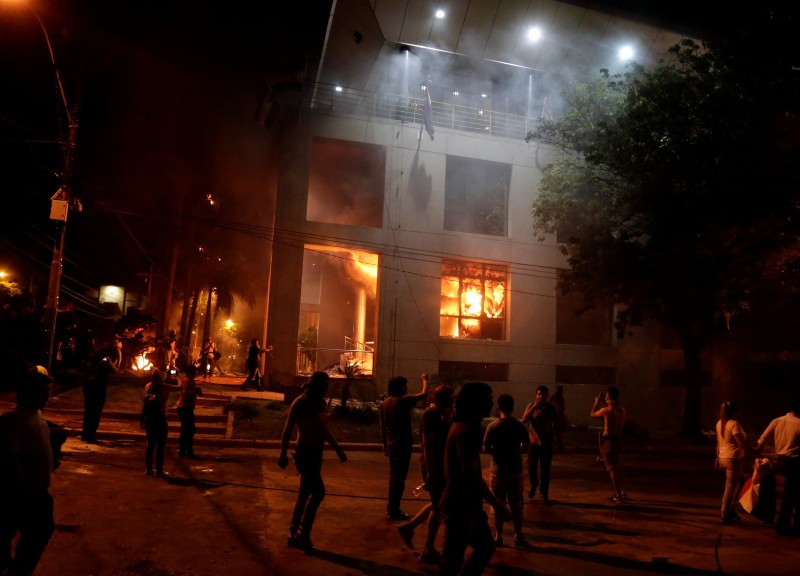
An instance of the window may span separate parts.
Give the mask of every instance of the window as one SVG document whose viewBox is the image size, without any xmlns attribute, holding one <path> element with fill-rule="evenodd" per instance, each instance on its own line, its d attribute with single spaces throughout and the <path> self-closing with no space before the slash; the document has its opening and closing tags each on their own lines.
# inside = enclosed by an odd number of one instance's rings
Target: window
<svg viewBox="0 0 800 576">
<path fill-rule="evenodd" d="M 508 236 L 508 201 L 511 166 L 507 164 L 452 156 L 447 156 L 446 165 L 445 198 L 444 230 L 499 236 Z"/>
<path fill-rule="evenodd" d="M 505 338 L 505 332 L 507 277 L 506 267 L 490 264 L 473 263 L 445 260 L 443 264 L 441 287 L 440 328 L 440 336 L 459 338 L 501 340 Z"/>
<path fill-rule="evenodd" d="M 298 339 L 297 374 L 309 374 L 317 370 L 324 370 L 331 374 L 342 375 L 347 366 L 357 365 L 364 375 L 373 374 L 374 347 L 377 335 L 377 294 L 379 257 L 376 253 L 347 248 L 307 244 L 304 248 L 302 282 L 300 287 L 301 304 L 298 328 Z"/>
<path fill-rule="evenodd" d="M 385 182 L 385 165 L 386 151 L 385 147 L 372 144 L 316 137 L 312 141 L 307 210 L 307 221 L 381 228 L 383 224 L 383 206 Z"/>
</svg>

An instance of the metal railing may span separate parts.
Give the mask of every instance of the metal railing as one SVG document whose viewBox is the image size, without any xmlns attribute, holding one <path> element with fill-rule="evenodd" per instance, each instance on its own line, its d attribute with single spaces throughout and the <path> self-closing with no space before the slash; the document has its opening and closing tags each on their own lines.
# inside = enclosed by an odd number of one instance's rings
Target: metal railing
<svg viewBox="0 0 800 576">
<path fill-rule="evenodd" d="M 310 107 L 319 112 L 325 112 L 335 115 L 348 115 L 360 117 L 376 117 L 406 123 L 423 125 L 425 99 L 388 93 L 381 93 L 344 88 L 339 92 L 334 85 L 316 84 Z M 440 127 L 513 139 L 524 139 L 529 131 L 536 127 L 537 119 L 529 117 L 436 101 L 432 101 L 432 116 L 434 128 Z"/>
<path fill-rule="evenodd" d="M 323 371 L 334 377 L 346 377 L 347 366 L 357 366 L 360 375 L 371 376 L 373 372 L 374 348 L 353 341 L 349 341 L 348 344 L 358 344 L 364 347 L 327 348 L 307 347 L 298 346 L 297 350 L 296 369 L 296 375 L 309 375 L 316 371 Z"/>
</svg>

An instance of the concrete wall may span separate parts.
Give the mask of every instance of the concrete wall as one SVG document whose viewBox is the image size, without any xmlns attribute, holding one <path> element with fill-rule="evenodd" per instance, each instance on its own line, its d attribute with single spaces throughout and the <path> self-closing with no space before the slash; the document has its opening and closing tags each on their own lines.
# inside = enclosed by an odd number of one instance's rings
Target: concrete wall
<svg viewBox="0 0 800 576">
<path fill-rule="evenodd" d="M 555 390 L 557 365 L 615 367 L 623 402 L 630 410 L 630 419 L 649 431 L 678 429 L 682 413 L 683 390 L 659 386 L 659 372 L 662 360 L 655 326 L 644 326 L 618 341 L 612 336 L 608 346 L 556 345 L 556 268 L 567 266 L 553 238 L 541 243 L 534 237 L 531 208 L 541 174 L 541 169 L 553 156 L 553 151 L 544 146 L 437 128 L 434 142 L 425 133 L 418 142 L 419 126 L 379 120 L 312 114 L 307 125 L 295 130 L 279 188 L 277 228 L 294 227 L 291 243 L 275 245 L 269 332 L 274 342 L 288 353 L 276 353 L 276 369 L 288 373 L 293 370 L 297 328 L 302 250 L 297 234 L 336 239 L 334 243 L 380 252 L 376 378 L 381 392 L 392 375 L 401 374 L 410 378 L 413 391 L 423 370 L 436 375 L 440 360 L 508 363 L 509 382 L 492 382 L 497 392 L 513 393 L 519 405 L 532 401 L 536 385 L 544 384 Z M 386 170 L 383 229 L 305 221 L 305 200 L 310 144 L 314 136 L 370 143 L 386 147 Z M 510 270 L 505 341 L 473 340 L 439 337 L 441 257 L 506 264 Z M 511 164 L 508 238 L 443 231 L 446 159 L 448 154 Z M 604 386 L 587 383 L 567 383 L 565 389 L 569 422 L 580 425 L 596 424 L 587 416 L 593 398 Z"/>
</svg>

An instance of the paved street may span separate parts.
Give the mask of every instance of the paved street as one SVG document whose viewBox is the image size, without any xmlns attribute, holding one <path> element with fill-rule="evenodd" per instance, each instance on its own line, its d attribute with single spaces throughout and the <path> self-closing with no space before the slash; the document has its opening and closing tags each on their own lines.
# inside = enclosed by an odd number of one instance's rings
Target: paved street
<svg viewBox="0 0 800 576">
<path fill-rule="evenodd" d="M 308 555 L 286 547 L 287 524 L 298 486 L 293 467 L 284 472 L 277 467 L 275 448 L 247 447 L 221 442 L 196 446 L 200 460 L 177 459 L 175 439 L 170 439 L 166 469 L 171 478 L 164 480 L 143 476 L 144 440 L 122 435 L 103 439 L 99 445 L 85 445 L 72 436 L 65 446 L 65 460 L 53 477 L 57 529 L 37 571 L 38 576 L 107 575 L 380 575 L 435 574 L 435 568 L 418 563 L 414 552 L 405 548 L 392 523 L 384 519 L 388 466 L 381 452 L 349 449 L 349 462 L 342 464 L 328 451 L 323 469 L 328 495 L 319 513 L 313 536 L 317 550 Z M 632 500 L 624 505 L 610 504 L 608 475 L 589 452 L 572 450 L 555 456 L 551 506 L 526 501 L 524 532 L 532 546 L 528 549 L 500 548 L 486 574 L 503 576 L 584 574 L 599 575 L 658 574 L 797 574 L 799 539 L 776 536 L 771 527 L 747 516 L 741 525 L 721 525 L 718 521 L 719 498 L 724 480 L 713 468 L 713 446 L 698 450 L 625 453 L 626 488 Z M 403 509 L 412 514 L 424 502 L 411 499 L 411 488 L 419 482 L 419 468 L 414 455 Z M 414 540 L 420 546 L 425 534 L 421 527 Z M 514 540 L 507 525 L 506 542 Z"/>
</svg>

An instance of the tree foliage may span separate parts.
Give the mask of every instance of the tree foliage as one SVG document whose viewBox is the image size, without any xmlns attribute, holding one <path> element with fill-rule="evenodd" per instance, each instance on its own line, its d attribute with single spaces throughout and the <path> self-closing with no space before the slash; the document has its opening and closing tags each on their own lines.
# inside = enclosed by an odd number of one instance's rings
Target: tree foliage
<svg viewBox="0 0 800 576">
<path fill-rule="evenodd" d="M 563 118 L 543 121 L 526 139 L 555 144 L 564 154 L 545 169 L 533 207 L 534 225 L 541 238 L 557 231 L 571 268 L 562 275 L 561 291 L 579 290 L 592 305 L 622 304 L 615 323 L 620 334 L 649 317 L 671 327 L 682 341 L 687 372 L 687 398 L 683 431 L 690 433 L 700 431 L 700 352 L 709 341 L 725 312 L 733 312 L 758 294 L 795 295 L 797 276 L 800 125 L 797 114 L 800 75 L 790 64 L 791 53 L 771 52 L 786 42 L 772 25 L 725 40 L 701 45 L 687 39 L 670 49 L 670 59 L 649 71 L 632 63 L 624 74 L 588 74 L 564 91 L 570 107 Z"/>
</svg>

